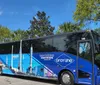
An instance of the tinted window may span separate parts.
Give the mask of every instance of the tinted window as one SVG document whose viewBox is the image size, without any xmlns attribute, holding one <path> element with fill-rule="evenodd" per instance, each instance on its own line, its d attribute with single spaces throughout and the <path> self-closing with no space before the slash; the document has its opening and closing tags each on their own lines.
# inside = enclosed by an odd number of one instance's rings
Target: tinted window
<svg viewBox="0 0 100 85">
<path fill-rule="evenodd" d="M 80 40 L 82 35 L 81 36 L 78 34 L 67 34 L 65 35 L 57 36 L 53 38 L 53 46 L 55 49 L 55 51 L 60 51 L 70 53 L 76 55 L 77 55 L 77 40 Z"/>
<path fill-rule="evenodd" d="M 82 35 L 80 34 L 71 34 L 67 35 L 67 37 L 66 42 L 67 52 L 72 54 L 77 55 L 77 41 L 81 39 Z"/>
<path fill-rule="evenodd" d="M 58 35 L 52 37 L 46 38 L 42 38 L 30 40 L 22 41 L 22 49 L 23 53 L 30 53 L 30 49 L 31 43 L 33 47 L 33 51 L 36 52 L 49 52 L 60 51 L 70 53 L 76 55 L 77 55 L 77 40 L 79 40 L 83 37 L 87 38 L 85 39 L 90 39 L 89 33 L 85 33 L 81 32 L 83 33 L 75 33 L 60 35 L 56 36 Z M 4 53 L 9 53 L 11 52 L 12 44 L 14 47 L 14 53 L 19 53 L 20 46 L 20 42 L 15 42 L 17 43 L 4 44 L 0 45 L 0 52 L 2 53 L 6 52 Z"/>
<path fill-rule="evenodd" d="M 14 54 L 18 54 L 20 49 L 20 42 L 15 43 L 11 44 L 13 45 L 13 52 Z M 12 46 L 11 45 L 11 47 L 12 47 Z"/>
<path fill-rule="evenodd" d="M 77 48 L 76 50 L 77 46 L 77 43 L 78 37 L 74 36 L 76 35 L 68 34 L 70 35 L 65 35 L 57 36 L 53 38 L 53 47 L 54 47 L 56 51 L 60 51 L 69 53 L 74 54 L 76 55 L 77 53 Z"/>
<path fill-rule="evenodd" d="M 72 54 L 77 55 L 77 41 L 82 39 L 83 38 L 87 39 L 85 40 L 91 39 L 91 38 L 90 34 L 86 32 L 87 33 L 83 32 L 81 33 L 74 33 L 67 35 L 66 43 L 67 51 L 67 52 Z"/>
<path fill-rule="evenodd" d="M 27 41 L 22 41 L 22 53 L 30 53 L 31 42 L 29 40 Z"/>
<path fill-rule="evenodd" d="M 52 40 L 52 38 L 45 38 L 47 39 L 43 38 L 43 39 L 32 40 L 34 41 L 33 44 L 33 48 L 34 52 L 49 52 L 53 51 Z"/>
<path fill-rule="evenodd" d="M 53 45 L 54 49 L 52 50 L 61 51 L 66 51 L 66 43 L 65 39 L 66 41 L 66 36 L 57 36 L 53 38 Z"/>
<path fill-rule="evenodd" d="M 82 37 L 83 38 L 90 39 L 90 37 L 89 33 L 70 33 L 72 34 L 67 34 L 58 36 L 54 36 L 53 39 L 53 47 L 56 49 L 52 51 L 59 51 L 66 52 L 72 54 L 77 55 L 77 42 L 79 39 L 80 41 Z"/>
<path fill-rule="evenodd" d="M 98 34 L 94 33 L 93 34 L 95 45 L 95 63 L 100 69 L 100 36 Z"/>
<path fill-rule="evenodd" d="M 1 45 L 0 46 L 0 54 L 12 53 L 11 52 L 11 45 L 3 44 Z"/>
<path fill-rule="evenodd" d="M 14 42 L 16 43 L 11 43 L 5 44 L 5 43 L 0 45 L 0 54 L 10 54 L 12 51 L 12 45 L 13 47 L 13 53 L 16 53 L 14 54 L 19 53 L 19 51 L 20 43 L 18 42 Z"/>
</svg>

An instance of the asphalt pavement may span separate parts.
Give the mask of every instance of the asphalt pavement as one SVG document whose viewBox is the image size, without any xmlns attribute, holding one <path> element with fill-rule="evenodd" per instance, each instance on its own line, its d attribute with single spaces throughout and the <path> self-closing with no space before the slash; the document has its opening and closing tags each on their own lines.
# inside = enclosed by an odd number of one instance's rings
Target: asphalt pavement
<svg viewBox="0 0 100 85">
<path fill-rule="evenodd" d="M 59 85 L 54 81 L 52 81 L 48 80 L 50 81 L 46 80 L 42 80 L 29 78 L 20 77 L 8 76 L 2 75 L 4 76 L 0 76 L 0 85 Z"/>
</svg>

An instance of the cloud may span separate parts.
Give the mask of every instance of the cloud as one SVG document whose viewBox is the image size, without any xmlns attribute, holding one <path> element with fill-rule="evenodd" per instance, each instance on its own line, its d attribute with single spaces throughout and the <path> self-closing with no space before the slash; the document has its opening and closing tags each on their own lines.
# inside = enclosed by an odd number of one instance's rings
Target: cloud
<svg viewBox="0 0 100 85">
<path fill-rule="evenodd" d="M 32 13 L 26 12 L 19 12 L 15 11 L 17 12 L 11 11 L 7 13 L 12 16 L 21 15 L 29 16 L 33 14 Z"/>
<path fill-rule="evenodd" d="M 0 17 L 3 13 L 3 12 L 1 9 L 0 13 Z"/>
<path fill-rule="evenodd" d="M 0 9 L 0 17 L 3 13 L 2 7 L 1 6 Z"/>
<path fill-rule="evenodd" d="M 8 13 L 11 15 L 17 15 L 19 13 L 17 12 L 12 12 L 14 11 Z"/>
</svg>

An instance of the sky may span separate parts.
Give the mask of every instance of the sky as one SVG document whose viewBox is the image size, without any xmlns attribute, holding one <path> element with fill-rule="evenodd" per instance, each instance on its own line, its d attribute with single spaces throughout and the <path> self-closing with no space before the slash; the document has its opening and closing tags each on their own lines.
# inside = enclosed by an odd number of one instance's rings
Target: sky
<svg viewBox="0 0 100 85">
<path fill-rule="evenodd" d="M 30 20 L 32 20 L 32 17 L 36 15 L 37 11 L 42 11 L 46 12 L 47 16 L 50 16 L 51 25 L 55 27 L 57 29 L 59 25 L 65 22 L 71 22 L 75 21 L 73 19 L 73 14 L 76 8 L 76 0 L 0 0 L 0 25 L 6 26 L 7 27 L 11 29 L 12 30 L 16 30 L 20 28 L 20 29 L 27 30 L 30 26 Z"/>
</svg>

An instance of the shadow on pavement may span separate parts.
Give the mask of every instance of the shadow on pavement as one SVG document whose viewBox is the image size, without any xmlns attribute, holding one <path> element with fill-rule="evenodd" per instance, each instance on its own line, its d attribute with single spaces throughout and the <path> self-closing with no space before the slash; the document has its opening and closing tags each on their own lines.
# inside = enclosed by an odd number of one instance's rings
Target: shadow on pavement
<svg viewBox="0 0 100 85">
<path fill-rule="evenodd" d="M 4 74 L 0 75 L 1 76 L 5 76 L 13 78 L 18 78 L 27 80 L 40 82 L 48 83 L 52 84 L 59 85 L 58 83 L 59 82 L 55 80 L 51 80 L 47 79 L 49 80 L 37 78 L 24 76 L 11 75 L 5 74 Z M 79 85 L 77 84 L 76 84 L 74 85 Z"/>
</svg>

